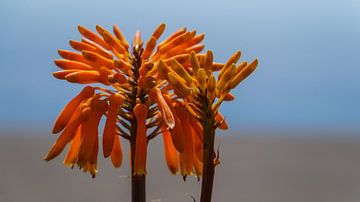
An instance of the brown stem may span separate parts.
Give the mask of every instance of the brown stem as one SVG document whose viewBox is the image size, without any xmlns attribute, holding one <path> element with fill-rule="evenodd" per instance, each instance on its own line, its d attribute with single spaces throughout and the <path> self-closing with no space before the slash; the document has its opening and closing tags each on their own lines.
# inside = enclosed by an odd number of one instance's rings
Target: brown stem
<svg viewBox="0 0 360 202">
<path fill-rule="evenodd" d="M 211 110 L 211 106 L 207 107 L 205 116 L 202 122 L 203 130 L 203 170 L 201 190 L 201 195 L 200 202 L 211 202 L 213 185 L 215 168 L 214 160 L 215 156 L 214 147 L 215 136 L 214 117 L 213 111 Z"/>
</svg>

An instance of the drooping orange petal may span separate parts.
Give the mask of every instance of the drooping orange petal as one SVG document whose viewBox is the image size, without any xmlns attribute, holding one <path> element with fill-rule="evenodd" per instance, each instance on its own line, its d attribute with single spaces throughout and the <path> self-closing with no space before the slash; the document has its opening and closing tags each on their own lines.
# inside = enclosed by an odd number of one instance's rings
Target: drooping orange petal
<svg viewBox="0 0 360 202">
<path fill-rule="evenodd" d="M 77 129 L 75 137 L 73 138 L 71 142 L 70 147 L 66 156 L 63 162 L 66 166 L 68 166 L 73 167 L 76 162 L 78 155 L 80 147 L 81 141 L 81 124 Z"/>
<path fill-rule="evenodd" d="M 160 89 L 158 88 L 153 88 L 150 92 L 149 94 L 151 99 L 155 101 L 160 111 L 160 116 L 161 114 L 162 119 L 168 128 L 171 130 L 175 127 L 175 119 L 172 113 L 170 108 L 164 98 Z"/>
<path fill-rule="evenodd" d="M 118 135 L 115 135 L 113 148 L 112 149 L 110 157 L 113 164 L 113 166 L 117 168 L 121 166 L 123 157 L 121 143 L 120 144 L 120 139 Z"/>
<path fill-rule="evenodd" d="M 59 155 L 65 147 L 74 137 L 76 133 L 78 128 L 83 121 L 88 118 L 89 114 L 89 110 L 84 110 L 83 112 L 84 107 L 78 107 L 74 114 L 70 120 L 68 125 L 67 125 L 62 133 L 52 147 L 47 155 L 44 159 L 47 161 L 49 161 L 53 159 Z"/>
<path fill-rule="evenodd" d="M 190 123 L 194 130 L 195 134 L 200 140 L 201 142 L 203 139 L 203 129 L 201 123 L 193 116 L 191 116 L 190 119 Z"/>
<path fill-rule="evenodd" d="M 171 132 L 172 140 L 175 147 L 177 151 L 182 152 L 184 151 L 184 146 L 185 142 L 184 135 L 183 135 L 181 122 L 178 115 L 177 116 L 177 112 L 172 105 L 172 101 L 170 97 L 167 95 L 163 95 L 164 98 L 171 110 L 174 116 L 175 120 L 175 126 Z"/>
<path fill-rule="evenodd" d="M 194 160 L 194 144 L 192 128 L 190 127 L 189 116 L 191 116 L 187 111 L 185 107 L 181 106 L 180 106 L 176 108 L 177 112 L 177 115 L 181 121 L 181 124 L 183 132 L 184 138 L 186 141 L 184 145 L 184 152 L 180 154 L 180 163 L 181 173 L 184 177 L 185 176 L 193 174 Z"/>
<path fill-rule="evenodd" d="M 105 125 L 103 135 L 103 153 L 105 158 L 109 156 L 112 152 L 114 143 L 114 139 L 116 135 L 116 125 L 117 113 L 122 102 L 122 97 L 118 94 L 113 94 L 109 97 L 109 101 L 110 103 L 109 108 Z"/>
<path fill-rule="evenodd" d="M 148 109 L 146 105 L 144 104 L 139 103 L 135 106 L 134 110 L 134 114 L 136 118 L 137 124 L 137 130 L 136 139 L 135 150 L 134 167 L 134 171 L 133 175 L 145 175 L 146 173 L 146 169 L 147 149 L 146 126 L 146 118 Z"/>
<path fill-rule="evenodd" d="M 203 146 L 202 139 L 200 137 L 200 135 L 196 134 L 197 133 L 195 128 L 193 126 L 192 128 L 192 132 L 194 143 L 194 153 L 196 157 L 196 159 L 197 159 L 202 162 L 203 160 Z M 202 134 L 201 136 L 202 137 Z"/>
<path fill-rule="evenodd" d="M 199 159 L 195 157 L 194 160 L 194 166 L 195 172 L 198 178 L 199 178 L 202 176 L 203 170 L 202 172 L 203 168 L 203 162 Z"/>
<path fill-rule="evenodd" d="M 91 100 L 90 107 L 90 114 L 88 119 L 84 124 L 82 130 L 83 132 L 84 130 L 84 135 L 83 140 L 81 144 L 78 159 L 78 165 L 82 167 L 82 165 L 83 167 L 88 160 L 91 164 L 95 163 L 96 158 L 93 157 L 96 149 L 97 149 L 98 145 L 98 127 L 101 117 L 105 112 L 108 108 L 106 101 L 93 98 L 95 99 Z"/>
<path fill-rule="evenodd" d="M 178 173 L 179 169 L 179 163 L 178 165 L 179 159 L 178 154 L 172 140 L 170 131 L 163 125 L 161 129 L 162 130 L 162 134 L 164 146 L 164 150 L 165 158 L 167 165 L 171 173 L 175 175 Z"/>
<path fill-rule="evenodd" d="M 219 110 L 215 117 L 215 121 L 218 123 L 220 123 L 219 128 L 223 130 L 224 130 L 228 129 L 228 125 L 224 117 L 220 112 Z"/>
<path fill-rule="evenodd" d="M 86 86 L 83 90 L 68 103 L 63 109 L 60 113 L 55 122 L 53 128 L 52 132 L 55 133 L 57 133 L 64 129 L 64 128 L 67 124 L 69 121 L 71 117 L 82 101 L 91 97 L 94 95 L 94 90 L 92 87 L 88 86 Z"/>
</svg>

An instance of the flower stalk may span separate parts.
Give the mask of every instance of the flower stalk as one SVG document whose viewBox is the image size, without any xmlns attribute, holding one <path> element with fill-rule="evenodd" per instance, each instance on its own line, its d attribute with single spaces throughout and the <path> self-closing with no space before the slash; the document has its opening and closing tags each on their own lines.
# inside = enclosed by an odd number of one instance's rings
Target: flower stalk
<svg viewBox="0 0 360 202">
<path fill-rule="evenodd" d="M 215 131 L 216 129 L 214 120 L 214 113 L 210 103 L 206 103 L 207 99 L 204 99 L 205 103 L 203 109 L 204 117 L 201 123 L 203 128 L 203 165 L 202 180 L 201 191 L 200 202 L 209 202 L 211 201 L 215 169 L 216 164 L 215 161 L 216 156 L 214 147 L 215 137 Z"/>
</svg>

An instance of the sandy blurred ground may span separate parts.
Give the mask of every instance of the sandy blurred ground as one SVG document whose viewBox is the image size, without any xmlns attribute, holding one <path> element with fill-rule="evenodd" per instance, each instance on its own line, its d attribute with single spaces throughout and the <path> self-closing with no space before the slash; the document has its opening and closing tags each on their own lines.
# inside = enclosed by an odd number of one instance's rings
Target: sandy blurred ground
<svg viewBox="0 0 360 202">
<path fill-rule="evenodd" d="M 216 172 L 214 196 L 214 202 L 338 202 L 360 202 L 360 138 L 349 137 L 345 138 L 334 137 L 320 138 L 277 136 L 268 137 L 258 136 L 242 136 L 238 138 L 226 137 L 220 139 L 220 147 L 221 163 Z M 37 134 L 32 136 L 28 131 L 26 137 L 8 133 L 0 135 L 0 202 L 42 202 L 83 201 L 128 202 L 130 194 L 127 157 L 125 160 L 124 165 L 121 169 L 113 169 L 109 160 L 100 159 L 98 176 L 94 180 L 87 174 L 83 173 L 77 169 L 72 170 L 62 165 L 59 158 L 50 163 L 43 162 L 42 158 L 55 139 L 55 136 Z M 147 196 L 148 201 L 159 202 L 173 202 L 192 201 L 188 195 L 198 196 L 200 185 L 195 178 L 190 177 L 186 183 L 178 176 L 171 176 L 166 167 L 163 157 L 161 137 L 150 144 L 147 185 L 148 189 Z"/>
</svg>

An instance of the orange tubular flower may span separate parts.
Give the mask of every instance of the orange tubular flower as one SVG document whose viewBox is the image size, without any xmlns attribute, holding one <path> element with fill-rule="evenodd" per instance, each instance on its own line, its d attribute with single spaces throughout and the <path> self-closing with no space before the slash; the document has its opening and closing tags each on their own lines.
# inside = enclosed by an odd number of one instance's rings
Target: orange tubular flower
<svg viewBox="0 0 360 202">
<path fill-rule="evenodd" d="M 122 100 L 121 96 L 117 94 L 114 94 L 109 97 L 109 100 L 110 104 L 104 129 L 103 138 L 103 151 L 104 157 L 108 157 L 111 153 L 113 149 L 114 143 L 114 139 L 116 135 L 116 128 L 117 110 L 120 106 L 122 104 Z"/>
<path fill-rule="evenodd" d="M 55 122 L 52 133 L 61 133 L 57 140 L 44 159 L 48 161 L 59 155 L 68 143 L 70 146 L 64 161 L 65 165 L 72 167 L 76 165 L 95 176 L 97 169 L 97 158 L 99 146 L 98 129 L 101 118 L 106 117 L 102 138 L 102 147 L 104 158 L 110 157 L 114 167 L 120 167 L 123 157 L 120 136 L 129 141 L 131 148 L 132 176 L 137 175 L 143 176 L 146 172 L 146 158 L 147 142 L 162 132 L 158 131 L 163 127 L 167 127 L 170 131 L 163 135 L 167 161 L 171 172 L 177 174 L 179 160 L 177 152 L 185 152 L 194 146 L 186 144 L 180 118 L 174 116 L 176 112 L 173 108 L 174 91 L 182 92 L 187 90 L 186 96 L 190 93 L 191 73 L 190 55 L 192 51 L 196 58 L 201 57 L 199 53 L 204 47 L 201 42 L 204 38 L 204 34 L 197 35 L 195 31 L 188 31 L 184 28 L 179 29 L 162 41 L 159 40 L 165 29 L 165 24 L 160 24 L 148 39 L 143 42 L 140 32 L 136 32 L 131 47 L 118 27 L 114 26 L 112 32 L 98 25 L 95 32 L 82 26 L 77 27 L 83 38 L 78 41 L 70 39 L 70 46 L 75 50 L 59 50 L 58 53 L 62 59 L 55 59 L 55 64 L 61 70 L 53 73 L 54 77 L 71 83 L 88 84 L 83 90 L 66 105 Z M 170 84 L 166 82 L 169 72 L 173 74 L 168 76 L 180 84 Z M 192 173 L 193 166 L 189 167 L 187 173 Z M 240 76 L 233 83 L 239 82 Z M 186 158 L 190 158 L 188 153 Z"/>
<path fill-rule="evenodd" d="M 168 167 L 171 173 L 175 175 L 178 173 L 179 169 L 179 164 L 178 166 L 179 160 L 179 159 L 177 151 L 173 143 L 170 131 L 167 130 L 167 127 L 164 126 L 160 129 L 162 129 L 162 134 L 164 145 L 164 149 L 165 159 Z"/>
<path fill-rule="evenodd" d="M 147 106 L 143 104 L 137 104 L 134 109 L 134 114 L 136 118 L 137 124 L 137 130 L 136 145 L 134 167 L 134 175 L 145 175 L 146 173 L 146 167 L 147 149 L 146 128 L 146 126 Z"/>
</svg>

